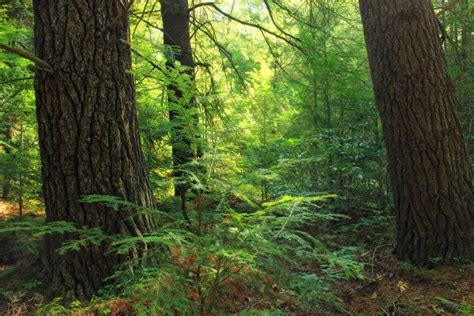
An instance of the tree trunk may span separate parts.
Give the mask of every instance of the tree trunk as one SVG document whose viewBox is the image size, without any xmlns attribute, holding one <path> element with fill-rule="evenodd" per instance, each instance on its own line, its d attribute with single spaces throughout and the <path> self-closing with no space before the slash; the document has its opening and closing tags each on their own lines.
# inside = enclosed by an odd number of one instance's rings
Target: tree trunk
<svg viewBox="0 0 474 316">
<path fill-rule="evenodd" d="M 457 258 L 474 259 L 474 211 L 473 182 L 461 129 L 455 111 L 455 100 L 453 87 L 447 73 L 447 67 L 437 32 L 437 25 L 430 0 L 359 0 L 376 99 L 378 104 L 388 153 L 392 187 L 395 199 L 397 227 L 397 243 L 395 251 L 399 258 L 421 265 L 429 265 L 433 259 L 448 263 Z"/>
<path fill-rule="evenodd" d="M 7 200 L 11 199 L 10 198 L 11 186 L 12 177 L 11 179 L 11 172 L 12 171 L 8 170 L 4 170 L 4 176 L 2 188 L 2 199 Z M 11 145 L 11 141 L 13 137 L 12 124 L 14 124 L 10 122 L 6 123 L 8 124 L 5 129 L 5 141 L 7 145 L 3 147 L 8 160 L 10 163 L 11 159 L 11 149 L 9 146 Z M 8 163 L 6 167 L 6 169 L 8 168 L 9 163 Z M 13 118 L 15 116 L 9 116 Z"/>
<path fill-rule="evenodd" d="M 461 69 L 468 74 L 471 70 L 472 64 L 471 57 L 472 59 L 472 41 L 474 21 L 473 20 L 473 10 L 469 1 L 470 0 L 460 0 L 460 9 L 462 18 L 461 25 L 461 45 L 460 49 L 461 65 Z"/>
<path fill-rule="evenodd" d="M 465 135 L 471 135 L 474 131 L 474 96 L 472 92 L 474 88 L 474 59 L 472 58 L 473 54 L 473 42 L 472 40 L 474 28 L 474 11 L 473 4 L 468 0 L 460 0 L 458 14 L 460 15 L 461 27 L 461 32 L 460 55 L 460 78 L 459 82 L 461 87 L 460 92 L 458 89 L 459 107 L 462 115 L 461 123 L 464 128 Z M 467 144 L 468 151 L 472 156 L 474 153 L 474 140 L 472 137 L 467 139 Z"/>
<path fill-rule="evenodd" d="M 172 138 L 172 151 L 175 179 L 183 176 L 182 168 L 186 164 L 192 161 L 194 157 L 201 155 L 201 150 L 199 144 L 195 144 L 196 138 L 191 138 L 190 131 L 196 133 L 198 122 L 197 113 L 192 113 L 192 122 L 186 122 L 187 115 L 181 115 L 184 111 L 195 110 L 195 101 L 194 94 L 188 91 L 184 91 L 183 86 L 179 87 L 175 82 L 172 81 L 168 86 L 168 100 L 170 104 L 169 117 L 170 121 L 173 125 Z M 188 0 L 161 0 L 161 11 L 163 23 L 164 43 L 166 47 L 167 66 L 171 70 L 175 69 L 176 61 L 185 67 L 184 75 L 187 75 L 191 83 L 194 79 L 194 63 L 191 44 L 189 26 Z M 185 197 L 188 186 L 184 184 L 180 184 L 179 181 L 175 185 L 175 195 L 180 196 L 182 200 L 183 210 L 185 213 Z M 185 89 L 193 89 L 191 85 L 186 85 Z M 193 151 L 193 146 L 198 149 Z M 190 129 L 189 126 L 195 127 Z"/>
<path fill-rule="evenodd" d="M 34 0 L 35 26 L 35 47 L 37 56 L 53 66 L 53 74 L 37 70 L 35 84 L 43 185 L 47 221 L 66 221 L 75 223 L 80 227 L 99 227 L 108 235 L 119 234 L 139 236 L 154 230 L 155 224 L 149 215 L 138 214 L 131 210 L 114 211 L 104 206 L 79 202 L 81 197 L 93 194 L 111 195 L 149 208 L 155 204 L 148 180 L 140 143 L 135 105 L 135 91 L 131 68 L 131 55 L 130 48 L 125 41 L 129 42 L 129 21 L 123 5 L 117 0 L 98 1 L 94 0 L 69 1 L 65 0 Z M 70 234 L 55 234 L 46 238 L 45 258 L 50 275 L 53 294 L 70 297 L 87 298 L 95 294 L 104 283 L 104 278 L 110 276 L 118 264 L 137 256 L 140 250 L 131 249 L 128 255 L 107 254 L 106 244 L 84 247 L 79 251 L 72 251 L 61 257 L 57 251 L 63 242 L 77 237 Z"/>
</svg>

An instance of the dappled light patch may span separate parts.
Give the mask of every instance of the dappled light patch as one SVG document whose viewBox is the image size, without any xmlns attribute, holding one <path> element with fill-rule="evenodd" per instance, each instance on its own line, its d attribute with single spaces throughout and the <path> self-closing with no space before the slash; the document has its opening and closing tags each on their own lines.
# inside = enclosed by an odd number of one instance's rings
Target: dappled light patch
<svg viewBox="0 0 474 316">
<path fill-rule="evenodd" d="M 10 219 L 19 218 L 20 214 L 20 208 L 18 203 L 7 201 L 0 199 L 0 221 L 5 221 Z M 40 217 L 44 215 L 44 210 L 40 202 L 32 200 L 33 201 L 28 201 L 28 207 L 23 212 L 22 216 L 27 216 Z"/>
<path fill-rule="evenodd" d="M 18 216 L 19 212 L 19 208 L 17 204 L 12 204 L 12 203 L 1 200 L 0 201 L 0 220 L 6 220 L 12 217 L 14 217 Z"/>
</svg>

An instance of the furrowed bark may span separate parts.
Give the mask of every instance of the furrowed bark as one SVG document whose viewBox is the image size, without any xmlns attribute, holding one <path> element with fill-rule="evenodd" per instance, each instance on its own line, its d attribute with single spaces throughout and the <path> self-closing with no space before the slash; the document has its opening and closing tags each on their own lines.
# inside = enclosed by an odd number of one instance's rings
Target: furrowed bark
<svg viewBox="0 0 474 316">
<path fill-rule="evenodd" d="M 135 105 L 135 90 L 131 69 L 131 50 L 122 41 L 129 41 L 129 25 L 127 13 L 110 28 L 110 23 L 124 10 L 119 1 L 71 0 L 35 0 L 34 4 L 35 24 L 35 43 L 36 55 L 53 67 L 52 73 L 37 70 L 35 85 L 42 171 L 43 189 L 47 221 L 66 221 L 75 223 L 79 227 L 99 227 L 108 235 L 121 234 L 132 236 L 141 236 L 154 230 L 155 224 L 150 215 L 137 214 L 132 210 L 114 211 L 105 206 L 78 202 L 82 197 L 93 194 L 110 195 L 147 207 L 154 207 L 154 199 L 149 184 L 140 143 Z M 107 243 L 96 246 L 87 246 L 78 251 L 71 251 L 62 257 L 57 251 L 63 242 L 77 237 L 70 234 L 54 234 L 45 238 L 46 250 L 45 259 L 50 277 L 52 294 L 65 297 L 88 298 L 97 293 L 104 284 L 104 279 L 112 274 L 117 265 L 141 254 L 143 249 L 131 249 L 127 255 L 107 254 Z"/>
<path fill-rule="evenodd" d="M 397 244 L 395 252 L 399 258 L 421 265 L 427 265 L 434 261 L 449 263 L 456 259 L 474 260 L 474 204 L 472 175 L 459 122 L 455 112 L 456 104 L 453 86 L 448 75 L 446 62 L 438 35 L 434 11 L 430 0 L 359 0 L 376 99 L 379 108 L 389 160 L 389 166 L 395 202 L 397 226 Z"/>
</svg>

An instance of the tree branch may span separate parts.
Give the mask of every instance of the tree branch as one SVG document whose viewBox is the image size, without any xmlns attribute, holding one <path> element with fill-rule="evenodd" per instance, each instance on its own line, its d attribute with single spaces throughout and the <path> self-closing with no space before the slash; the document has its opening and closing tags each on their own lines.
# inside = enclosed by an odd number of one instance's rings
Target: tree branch
<svg viewBox="0 0 474 316">
<path fill-rule="evenodd" d="M 128 13 L 130 8 L 133 4 L 134 0 L 128 0 L 130 1 L 126 1 L 126 3 L 122 5 L 121 3 L 122 9 L 114 19 L 107 25 L 107 29 L 111 29 L 112 28 L 119 23 L 120 20 Z"/>
<path fill-rule="evenodd" d="M 162 73 L 166 75 L 165 71 L 163 70 L 161 66 L 157 64 L 153 61 L 147 58 L 139 52 L 131 47 L 131 44 L 125 40 L 121 39 L 120 42 L 128 46 L 132 52 L 141 58 L 142 58 L 150 65 L 155 69 Z"/>
<path fill-rule="evenodd" d="M 14 82 L 30 80 L 34 79 L 34 77 L 26 77 L 24 78 L 18 78 L 9 80 L 1 81 L 0 80 L 0 85 L 14 83 Z"/>
<path fill-rule="evenodd" d="M 207 22 L 203 23 L 205 24 L 200 24 L 200 23 L 196 21 L 190 20 L 190 24 L 191 22 L 195 27 L 209 38 L 214 44 L 218 50 L 229 62 L 231 67 L 234 71 L 239 79 L 244 89 L 247 90 L 246 83 L 244 78 L 241 74 L 234 62 L 234 61 L 232 57 L 232 53 L 216 39 L 206 26 Z M 211 27 L 212 29 L 212 23 L 209 23 Z"/>
<path fill-rule="evenodd" d="M 279 39 L 285 41 L 286 43 L 304 53 L 303 47 L 291 40 L 264 27 L 258 24 L 242 20 L 233 16 L 219 8 L 215 3 L 209 2 L 204 2 L 195 5 L 189 8 L 187 12 L 191 12 L 196 9 L 200 7 L 210 7 L 221 14 L 229 19 L 244 25 L 256 28 Z M 283 34 L 287 35 L 286 33 Z"/>
<path fill-rule="evenodd" d="M 203 3 L 199 3 L 192 6 L 188 9 L 188 12 L 191 12 L 195 10 L 200 7 L 209 6 L 213 6 L 216 4 L 213 2 L 201 2 Z"/>
<path fill-rule="evenodd" d="M 146 20 L 140 16 L 134 13 L 130 14 L 138 20 L 138 22 L 136 23 L 143 22 L 148 26 L 155 29 L 160 31 L 163 32 L 163 29 L 156 25 L 154 25 L 150 22 Z"/>
<path fill-rule="evenodd" d="M 273 14 L 273 12 L 269 3 L 268 0 L 263 0 L 269 14 L 271 20 L 273 24 L 278 30 L 279 31 L 286 36 L 297 42 L 301 42 L 302 41 L 298 38 L 284 31 L 277 22 Z"/>
<path fill-rule="evenodd" d="M 461 1 L 459 0 L 451 0 L 437 12 L 436 15 L 438 17 L 442 15 L 448 11 L 449 11 Z"/>
<path fill-rule="evenodd" d="M 45 61 L 30 53 L 26 51 L 16 48 L 5 45 L 0 43 L 0 49 L 5 51 L 19 56 L 29 60 L 33 62 L 37 67 L 38 69 L 51 73 L 53 72 L 53 67 Z"/>
</svg>

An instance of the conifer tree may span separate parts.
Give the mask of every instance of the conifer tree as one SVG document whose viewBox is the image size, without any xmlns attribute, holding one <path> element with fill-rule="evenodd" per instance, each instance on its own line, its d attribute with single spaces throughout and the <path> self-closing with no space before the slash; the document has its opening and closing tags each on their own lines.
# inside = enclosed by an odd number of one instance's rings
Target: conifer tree
<svg viewBox="0 0 474 316">
<path fill-rule="evenodd" d="M 474 200 L 473 181 L 462 132 L 455 110 L 456 104 L 453 86 L 449 77 L 445 58 L 438 33 L 438 26 L 430 0 L 359 0 L 375 94 L 379 109 L 389 161 L 389 168 L 395 201 L 397 233 L 397 243 L 395 252 L 400 258 L 421 265 L 429 265 L 433 260 L 447 263 L 457 259 L 474 259 Z"/>
</svg>

